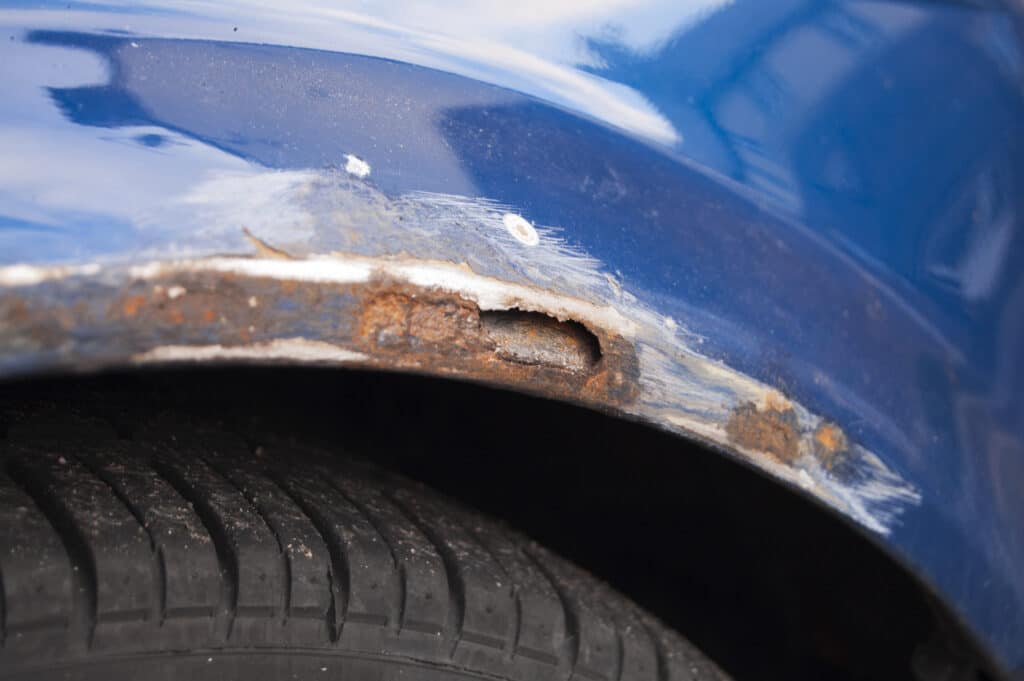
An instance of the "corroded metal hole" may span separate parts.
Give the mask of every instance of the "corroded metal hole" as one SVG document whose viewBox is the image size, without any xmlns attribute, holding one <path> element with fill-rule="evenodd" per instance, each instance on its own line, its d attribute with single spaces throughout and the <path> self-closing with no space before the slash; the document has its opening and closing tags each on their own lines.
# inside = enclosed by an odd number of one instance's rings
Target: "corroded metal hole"
<svg viewBox="0 0 1024 681">
<path fill-rule="evenodd" d="M 481 311 L 480 322 L 486 336 L 494 346 L 496 355 L 504 359 L 525 364 L 548 366 L 579 372 L 591 371 L 601 358 L 601 350 L 598 338 L 580 323 L 572 321 L 561 321 L 545 314 L 512 309 L 504 311 Z"/>
</svg>

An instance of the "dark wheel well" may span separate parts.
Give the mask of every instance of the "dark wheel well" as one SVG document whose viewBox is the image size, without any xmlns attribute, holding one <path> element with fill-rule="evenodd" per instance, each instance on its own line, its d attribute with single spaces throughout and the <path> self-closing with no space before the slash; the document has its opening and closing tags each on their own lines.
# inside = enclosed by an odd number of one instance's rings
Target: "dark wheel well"
<svg viewBox="0 0 1024 681">
<path fill-rule="evenodd" d="M 953 618 L 920 582 L 863 534 L 825 508 L 704 447 L 641 425 L 571 406 L 463 383 L 410 376 L 334 370 L 233 368 L 160 371 L 12 382 L 0 386 L 0 401 L 10 409 L 30 400 L 57 409 L 97 409 L 118 428 L 131 433 L 142 412 L 165 409 L 223 423 L 256 447 L 265 436 L 296 438 L 326 446 L 359 442 L 363 451 L 383 451 L 379 462 L 503 520 L 604 579 L 688 637 L 736 679 L 822 679 L 991 678 L 988 665 Z"/>
</svg>

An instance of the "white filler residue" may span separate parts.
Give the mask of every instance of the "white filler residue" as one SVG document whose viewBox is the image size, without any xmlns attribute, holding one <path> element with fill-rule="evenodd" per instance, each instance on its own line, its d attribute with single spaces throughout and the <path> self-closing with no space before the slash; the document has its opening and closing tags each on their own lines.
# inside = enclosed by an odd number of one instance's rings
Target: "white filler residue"
<svg viewBox="0 0 1024 681">
<path fill-rule="evenodd" d="M 539 234 L 530 222 L 521 216 L 513 213 L 505 213 L 502 217 L 503 224 L 508 232 L 521 243 L 528 246 L 536 246 L 539 242 Z"/>
<path fill-rule="evenodd" d="M 371 167 L 367 162 L 352 154 L 346 154 L 346 160 L 345 171 L 354 176 L 361 178 L 366 178 L 371 173 Z"/>
</svg>

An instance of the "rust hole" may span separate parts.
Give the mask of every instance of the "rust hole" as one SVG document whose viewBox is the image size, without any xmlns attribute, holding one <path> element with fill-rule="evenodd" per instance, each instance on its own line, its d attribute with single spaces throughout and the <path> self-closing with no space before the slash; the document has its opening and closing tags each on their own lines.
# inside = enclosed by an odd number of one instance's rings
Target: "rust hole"
<svg viewBox="0 0 1024 681">
<path fill-rule="evenodd" d="M 574 321 L 562 321 L 544 314 L 513 309 L 504 311 L 484 311 L 480 313 L 481 325 L 488 339 L 494 346 L 496 354 L 503 359 L 525 364 L 555 367 L 572 371 L 589 372 L 600 361 L 602 354 L 598 338 L 583 325 Z"/>
</svg>

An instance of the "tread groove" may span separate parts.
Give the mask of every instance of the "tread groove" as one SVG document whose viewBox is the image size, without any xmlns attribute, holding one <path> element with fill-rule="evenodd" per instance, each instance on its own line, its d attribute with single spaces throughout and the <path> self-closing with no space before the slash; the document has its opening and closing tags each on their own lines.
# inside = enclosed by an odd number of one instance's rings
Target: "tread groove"
<svg viewBox="0 0 1024 681">
<path fill-rule="evenodd" d="M 616 654 L 616 663 L 614 671 L 611 677 L 615 681 L 621 681 L 624 670 L 624 643 L 621 629 L 617 625 L 615 628 Z"/>
<path fill-rule="evenodd" d="M 72 567 L 72 590 L 75 600 L 73 611 L 77 616 L 73 620 L 86 650 L 91 647 L 97 621 L 98 587 L 95 560 L 86 537 L 65 507 L 46 490 L 44 480 L 21 461 L 13 460 L 6 465 L 6 472 L 13 483 L 22 489 L 33 501 L 58 535 Z"/>
<path fill-rule="evenodd" d="M 159 594 L 157 623 L 162 626 L 167 618 L 167 601 L 166 597 L 167 591 L 167 578 L 166 559 L 162 547 L 158 547 L 156 551 L 156 560 L 157 580 L 161 586 Z"/>
<path fill-rule="evenodd" d="M 400 634 L 405 616 L 406 592 L 407 593 L 405 569 L 400 562 L 393 547 L 381 529 L 379 521 L 361 504 L 349 496 L 336 482 L 331 475 L 327 474 L 325 478 L 328 485 L 335 491 L 371 526 L 382 544 L 387 549 L 393 567 L 399 574 L 399 592 L 397 596 L 397 606 L 395 615 L 391 624 L 393 631 Z"/>
<path fill-rule="evenodd" d="M 466 586 L 458 558 L 436 530 L 427 523 L 412 509 L 390 490 L 385 495 L 388 501 L 415 527 L 420 531 L 441 558 L 445 573 L 449 601 L 446 625 L 446 634 L 452 638 L 450 645 L 449 658 L 453 657 L 458 646 L 463 637 L 463 626 L 466 603 Z"/>
<path fill-rule="evenodd" d="M 350 588 L 348 559 L 343 539 L 322 514 L 311 505 L 275 471 L 267 471 L 267 478 L 289 498 L 308 519 L 328 550 L 330 565 L 327 575 L 330 600 L 327 616 L 329 635 L 332 643 L 336 643 L 340 638 L 347 616 L 348 596 Z M 335 578 L 341 579 L 335 590 Z"/>
<path fill-rule="evenodd" d="M 4 444 L 0 453 L 0 513 L 12 550 L 0 545 L 0 670 L 31 673 L 128 660 L 140 670 L 174 669 L 174 660 L 190 656 L 203 668 L 218 655 L 252 666 L 254 677 L 281 676 L 280 670 L 253 660 L 271 650 L 294 675 L 288 659 L 319 655 L 329 662 L 348 656 L 360 658 L 357 676 L 388 675 L 372 665 L 404 660 L 439 679 L 467 676 L 504 681 L 666 681 L 679 678 L 720 679 L 713 665 L 681 638 L 609 587 L 510 529 L 447 500 L 443 496 L 364 461 L 281 442 L 281 451 L 252 453 L 221 425 L 197 427 L 163 414 L 145 439 L 128 442 L 104 429 L 60 431 L 48 425 L 19 427 L 17 445 Z M 340 664 L 331 674 L 350 673 Z M 62 446 L 74 453 L 58 458 Z"/>
<path fill-rule="evenodd" d="M 520 591 L 519 587 L 513 587 L 514 616 L 513 632 L 510 646 L 507 652 L 510 659 L 516 655 L 520 647 L 520 643 L 522 622 L 522 609 L 523 609 Z"/>
<path fill-rule="evenodd" d="M 225 621 L 224 641 L 230 639 L 237 613 L 239 574 L 240 569 L 236 550 L 229 538 L 228 532 L 222 520 L 203 494 L 190 483 L 182 473 L 164 461 L 150 461 L 153 470 L 190 504 L 212 540 L 221 573 L 221 613 Z"/>
<path fill-rule="evenodd" d="M 7 640 L 6 604 L 6 594 L 3 574 L 3 570 L 0 568 L 0 647 L 5 647 Z"/>
<path fill-rule="evenodd" d="M 461 516 L 457 515 L 452 519 L 473 541 L 478 546 L 490 557 L 501 573 L 507 584 L 511 585 L 513 601 L 513 620 L 510 635 L 506 635 L 503 649 L 507 652 L 510 660 L 518 647 L 522 623 L 522 607 L 520 591 L 511 575 L 501 559 L 488 543 L 482 539 L 476 527 L 462 521 Z"/>
<path fill-rule="evenodd" d="M 548 581 L 555 593 L 562 608 L 565 627 L 563 645 L 567 650 L 566 660 L 568 668 L 566 679 L 571 679 L 575 673 L 579 654 L 581 634 L 578 617 L 575 606 L 555 575 L 528 547 L 522 547 L 521 551 L 537 568 L 543 577 Z"/>
<path fill-rule="evenodd" d="M 200 459 L 206 463 L 211 472 L 217 475 L 240 494 L 246 501 L 251 510 L 257 515 L 273 537 L 278 547 L 278 553 L 281 561 L 283 586 L 281 600 L 283 621 L 287 621 L 290 615 L 291 591 L 291 559 L 285 548 L 285 544 L 275 527 L 252 494 L 241 485 L 230 475 L 224 471 L 218 462 L 205 456 Z"/>
<path fill-rule="evenodd" d="M 157 544 L 141 510 L 137 506 L 111 478 L 109 474 L 105 471 L 88 455 L 75 455 L 74 457 L 85 469 L 89 471 L 109 489 L 114 497 L 119 500 L 137 522 L 147 537 L 153 557 L 155 571 L 158 579 L 154 580 L 156 589 L 154 612 L 156 621 L 163 622 L 165 617 L 166 607 L 166 576 L 164 568 L 162 555 L 157 548 Z"/>
<path fill-rule="evenodd" d="M 668 659 L 664 644 L 660 637 L 652 629 L 650 625 L 641 618 L 641 625 L 651 641 L 654 649 L 657 668 L 657 681 L 669 681 Z"/>
</svg>

